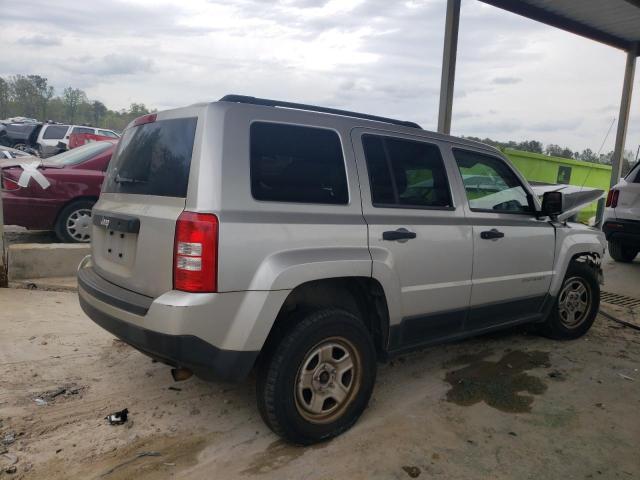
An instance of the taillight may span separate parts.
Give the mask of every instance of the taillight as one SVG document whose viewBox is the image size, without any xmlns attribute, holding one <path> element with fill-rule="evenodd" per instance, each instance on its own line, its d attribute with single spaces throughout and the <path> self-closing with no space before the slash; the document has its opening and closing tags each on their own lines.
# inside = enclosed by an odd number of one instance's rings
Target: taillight
<svg viewBox="0 0 640 480">
<path fill-rule="evenodd" d="M 606 201 L 606 207 L 616 208 L 618 203 L 619 194 L 619 190 L 613 189 L 611 189 L 608 193 Z"/>
<path fill-rule="evenodd" d="M 175 231 L 173 277 L 174 289 L 189 292 L 208 293 L 217 292 L 218 231 L 219 227 L 218 218 L 212 214 L 202 214 L 184 211 L 178 218 Z"/>
</svg>

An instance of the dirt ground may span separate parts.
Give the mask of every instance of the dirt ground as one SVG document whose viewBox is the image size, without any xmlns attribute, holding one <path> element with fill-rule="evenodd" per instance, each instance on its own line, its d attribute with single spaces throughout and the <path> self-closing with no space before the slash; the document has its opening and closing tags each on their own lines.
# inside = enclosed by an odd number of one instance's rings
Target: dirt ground
<svg viewBox="0 0 640 480">
<path fill-rule="evenodd" d="M 16 473 L 0 473 L 0 478 L 64 479 L 69 478 L 123 479 L 168 478 L 213 479 L 259 478 L 270 479 L 390 479 L 427 478 L 450 479 L 625 479 L 640 478 L 640 332 L 599 316 L 593 330 L 581 340 L 559 343 L 518 330 L 424 350 L 381 366 L 371 405 L 354 428 L 334 441 L 306 449 L 287 445 L 270 432 L 261 420 L 255 406 L 253 378 L 239 385 L 210 384 L 194 378 L 174 384 L 167 367 L 152 361 L 102 330 L 84 316 L 73 293 L 2 289 L 0 293 L 0 469 L 15 467 Z M 128 408 L 129 422 L 119 426 L 107 425 L 106 414 Z M 640 314 L 611 307 L 608 311 L 639 322 Z"/>
</svg>

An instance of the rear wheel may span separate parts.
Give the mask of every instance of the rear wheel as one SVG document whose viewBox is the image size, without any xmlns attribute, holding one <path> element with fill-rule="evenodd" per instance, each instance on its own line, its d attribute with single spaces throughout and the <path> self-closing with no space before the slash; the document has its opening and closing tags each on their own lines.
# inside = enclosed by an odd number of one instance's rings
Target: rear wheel
<svg viewBox="0 0 640 480">
<path fill-rule="evenodd" d="M 600 289 L 597 274 L 592 267 L 585 263 L 579 262 L 572 262 L 569 267 L 554 306 L 543 328 L 543 333 L 554 339 L 567 340 L 579 338 L 588 332 L 594 322 L 599 308 L 600 298 Z"/>
<path fill-rule="evenodd" d="M 67 205 L 60 213 L 56 222 L 55 229 L 56 235 L 60 241 L 70 243 L 88 243 L 91 239 L 91 230 L 92 226 L 91 211 L 95 202 L 90 200 L 80 200 Z"/>
<path fill-rule="evenodd" d="M 631 247 L 622 245 L 622 243 L 615 241 L 609 241 L 608 243 L 609 251 L 610 255 L 615 261 L 627 263 L 632 262 L 638 254 L 638 249 Z"/>
<path fill-rule="evenodd" d="M 291 442 L 306 445 L 332 438 L 347 430 L 355 423 L 366 407 L 373 389 L 376 373 L 376 353 L 370 334 L 359 319 L 346 311 L 335 309 L 327 309 L 309 313 L 287 332 L 259 367 L 257 387 L 258 408 L 266 424 L 276 433 Z"/>
</svg>

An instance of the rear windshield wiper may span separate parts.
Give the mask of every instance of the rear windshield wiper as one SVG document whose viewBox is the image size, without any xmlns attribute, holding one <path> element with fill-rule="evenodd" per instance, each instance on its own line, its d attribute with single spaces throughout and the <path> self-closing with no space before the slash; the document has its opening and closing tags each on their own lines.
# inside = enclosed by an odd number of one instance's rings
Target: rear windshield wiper
<svg viewBox="0 0 640 480">
<path fill-rule="evenodd" d="M 121 177 L 120 175 L 117 175 L 114 181 L 117 183 L 127 183 L 132 184 L 147 183 L 147 181 L 138 179 L 125 177 Z"/>
</svg>

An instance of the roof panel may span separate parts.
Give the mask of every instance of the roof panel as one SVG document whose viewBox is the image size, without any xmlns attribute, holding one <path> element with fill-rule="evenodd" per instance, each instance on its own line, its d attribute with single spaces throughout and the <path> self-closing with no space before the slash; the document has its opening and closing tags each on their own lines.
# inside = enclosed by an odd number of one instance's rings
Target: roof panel
<svg viewBox="0 0 640 480">
<path fill-rule="evenodd" d="M 604 2 L 600 0 L 480 0 L 484 2 L 540 22 L 625 50 L 629 50 L 640 44 L 640 0 L 608 0 Z"/>
</svg>

